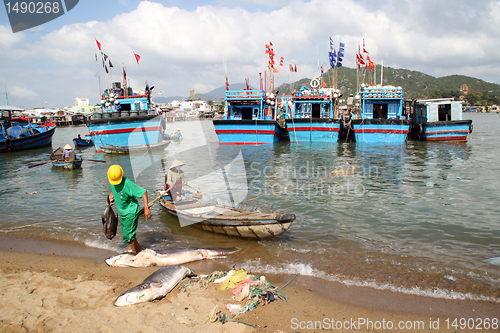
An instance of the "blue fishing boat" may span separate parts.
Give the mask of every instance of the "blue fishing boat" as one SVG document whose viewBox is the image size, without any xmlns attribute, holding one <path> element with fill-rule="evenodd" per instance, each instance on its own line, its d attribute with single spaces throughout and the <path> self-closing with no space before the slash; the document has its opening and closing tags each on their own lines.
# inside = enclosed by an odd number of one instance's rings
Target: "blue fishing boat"
<svg viewBox="0 0 500 333">
<path fill-rule="evenodd" d="M 410 130 L 410 122 L 403 113 L 403 90 L 401 87 L 385 86 L 370 86 L 362 87 L 361 92 L 357 93 L 361 96 L 361 118 L 351 119 L 349 125 L 352 138 L 347 138 L 358 143 L 401 143 L 405 142 Z"/>
<path fill-rule="evenodd" d="M 452 98 L 443 98 L 439 99 L 418 99 L 413 101 L 413 108 L 411 130 L 412 138 L 424 141 L 467 141 L 467 136 L 473 129 L 472 120 L 466 120 L 462 119 L 462 101 L 456 101 Z"/>
<path fill-rule="evenodd" d="M 157 116 L 155 111 L 152 107 L 151 98 L 151 89 L 146 84 L 146 94 L 142 95 L 133 94 L 131 87 L 121 88 L 120 82 L 114 82 L 112 90 L 107 88 L 102 96 L 101 104 L 102 112 L 94 113 L 91 120 L 86 124 L 90 132 L 86 135 L 91 137 L 97 152 L 103 152 L 103 147 L 107 147 L 112 146 L 126 149 L 133 147 L 146 147 L 161 143 L 163 135 L 161 117 Z"/>
<path fill-rule="evenodd" d="M 340 128 L 340 119 L 334 119 L 336 94 L 330 89 L 309 89 L 302 87 L 300 92 L 294 93 L 292 97 L 293 103 L 293 107 L 291 110 L 291 117 L 286 120 L 287 129 L 290 137 L 290 142 L 337 142 L 339 138 Z M 285 101 L 285 105 L 288 107 L 290 101 Z"/>
<path fill-rule="evenodd" d="M 286 128 L 286 124 L 280 125 L 277 119 L 276 99 L 274 94 L 267 94 L 262 90 L 237 90 L 231 91 L 227 90 L 225 100 L 225 114 L 223 120 L 213 120 L 214 127 L 219 139 L 220 144 L 270 144 L 289 140 L 289 135 Z"/>
<path fill-rule="evenodd" d="M 1 153 L 46 147 L 50 147 L 52 144 L 52 137 L 56 128 L 56 124 L 52 122 L 42 125 L 30 124 L 29 121 L 27 125 L 14 123 L 12 120 L 12 113 L 23 109 L 20 109 L 6 105 L 0 107 L 1 118 L 0 119 L 0 125 L 1 129 L 0 134 L 0 153 Z"/>
<path fill-rule="evenodd" d="M 76 148 L 81 147 L 87 147 L 94 146 L 94 144 L 92 138 L 88 136 L 83 137 L 85 138 L 78 137 L 73 139 L 73 141 L 75 145 Z"/>
</svg>

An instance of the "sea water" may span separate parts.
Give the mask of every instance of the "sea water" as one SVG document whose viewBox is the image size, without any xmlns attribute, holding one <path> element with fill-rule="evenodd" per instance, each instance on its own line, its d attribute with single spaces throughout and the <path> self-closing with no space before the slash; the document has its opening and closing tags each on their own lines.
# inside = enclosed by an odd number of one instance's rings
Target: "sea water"
<svg viewBox="0 0 500 333">
<path fill-rule="evenodd" d="M 121 251 L 128 246 L 122 242 L 120 230 L 112 242 L 104 237 L 100 216 L 105 208 L 105 198 L 110 190 L 106 175 L 107 168 L 114 163 L 122 165 L 126 175 L 148 190 L 150 201 L 157 197 L 157 191 L 163 188 L 165 173 L 174 159 L 182 160 L 187 183 L 203 192 L 264 206 L 296 214 L 297 218 L 282 236 L 260 241 L 231 238 L 202 231 L 190 226 L 181 227 L 179 220 L 168 213 L 157 203 L 151 209 L 153 217 L 149 220 L 140 219 L 137 237 L 143 247 L 158 248 L 170 246 L 239 247 L 240 251 L 220 261 L 228 265 L 244 268 L 256 273 L 299 273 L 351 285 L 367 286 L 413 294 L 456 299 L 480 299 L 500 302 L 500 280 L 499 267 L 484 260 L 500 256 L 500 156 L 499 139 L 500 115 L 466 113 L 463 118 L 473 119 L 474 131 L 465 143 L 409 141 L 403 144 L 379 145 L 348 143 L 283 143 L 272 145 L 227 146 L 219 144 L 211 120 L 201 120 L 167 123 L 167 133 L 181 129 L 182 141 L 172 141 L 165 150 L 128 155 L 97 154 L 93 147 L 77 149 L 84 159 L 82 170 L 69 171 L 52 168 L 51 163 L 33 168 L 27 166 L 47 161 L 52 150 L 71 142 L 71 138 L 88 133 L 85 126 L 57 128 L 52 147 L 0 155 L 0 234 L 77 242 L 92 247 Z M 92 162 L 87 159 L 101 159 L 107 163 Z"/>
</svg>

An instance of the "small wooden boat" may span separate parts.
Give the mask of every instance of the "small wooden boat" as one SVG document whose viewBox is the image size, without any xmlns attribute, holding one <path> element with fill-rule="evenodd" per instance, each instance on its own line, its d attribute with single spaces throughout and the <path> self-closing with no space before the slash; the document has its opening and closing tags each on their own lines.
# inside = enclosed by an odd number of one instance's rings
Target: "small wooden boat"
<svg viewBox="0 0 500 333">
<path fill-rule="evenodd" d="M 163 139 L 166 140 L 180 140 L 182 137 L 181 133 L 179 129 L 177 129 L 174 133 L 170 134 L 165 133 L 163 136 Z"/>
<path fill-rule="evenodd" d="M 101 146 L 101 151 L 105 153 L 114 154 L 126 154 L 132 152 L 139 152 L 143 151 L 163 149 L 167 147 L 170 143 L 170 141 L 165 141 L 158 143 L 149 145 L 131 146 L 127 146 L 105 145 Z"/>
<path fill-rule="evenodd" d="M 165 196 L 160 199 L 160 205 L 173 215 L 178 216 L 182 226 L 191 224 L 200 229 L 214 233 L 243 238 L 252 239 L 264 239 L 279 236 L 289 229 L 296 216 L 291 213 L 286 213 L 280 212 L 267 208 L 245 203 L 232 203 L 228 201 L 198 193 L 189 195 L 183 200 L 174 202 L 169 196 Z"/>
<path fill-rule="evenodd" d="M 66 162 L 63 158 L 63 149 L 59 147 L 59 148 L 54 151 L 50 156 L 50 160 L 53 166 L 58 168 L 70 170 L 77 169 L 81 168 L 81 167 L 83 160 L 80 156 L 76 155 L 75 151 L 70 152 L 69 158 Z"/>
<path fill-rule="evenodd" d="M 90 138 L 86 139 L 87 137 L 83 138 L 74 138 L 73 141 L 75 145 L 75 147 L 85 147 L 94 146 L 93 140 Z"/>
</svg>

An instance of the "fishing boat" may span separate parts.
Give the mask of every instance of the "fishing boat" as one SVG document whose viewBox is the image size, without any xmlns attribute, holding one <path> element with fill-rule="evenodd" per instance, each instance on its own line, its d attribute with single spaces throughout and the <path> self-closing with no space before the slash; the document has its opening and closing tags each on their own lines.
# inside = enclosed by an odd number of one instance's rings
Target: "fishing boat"
<svg viewBox="0 0 500 333">
<path fill-rule="evenodd" d="M 251 239 L 264 239 L 279 236 L 289 229 L 296 216 L 293 214 L 280 212 L 267 208 L 241 202 L 237 203 L 224 200 L 204 194 L 198 193 L 194 194 L 187 194 L 185 200 L 177 201 L 173 201 L 170 196 L 163 196 L 159 201 L 161 206 L 170 213 L 185 221 L 197 228 L 213 233 L 236 237 Z"/>
<path fill-rule="evenodd" d="M 462 119 L 462 101 L 456 101 L 452 98 L 442 98 L 440 99 L 417 99 L 413 101 L 413 111 L 411 114 L 411 134 L 412 138 L 424 141 L 467 141 L 467 136 L 473 129 L 472 120 L 466 120 Z"/>
<path fill-rule="evenodd" d="M 0 153 L 45 147 L 50 147 L 52 144 L 52 137 L 56 128 L 56 124 L 52 122 L 47 123 L 43 125 L 29 124 L 25 125 L 13 122 L 12 117 L 14 111 L 22 111 L 22 109 L 6 105 L 7 106 L 0 106 L 0 114 L 1 112 L 0 125 L 1 129 L 0 134 Z"/>
<path fill-rule="evenodd" d="M 127 146 L 119 146 L 106 144 L 100 147 L 101 152 L 111 154 L 126 154 L 134 152 L 144 152 L 150 150 L 158 150 L 166 148 L 170 143 L 170 141 L 164 141 L 154 144 L 147 145 Z"/>
<path fill-rule="evenodd" d="M 52 166 L 57 168 L 69 170 L 77 169 L 81 168 L 82 162 L 84 160 L 73 151 L 69 152 L 69 157 L 66 161 L 63 157 L 63 149 L 60 147 L 54 151 L 50 156 L 50 160 L 52 164 Z"/>
<path fill-rule="evenodd" d="M 285 106 L 289 106 L 293 102 L 293 107 L 291 110 L 291 117 L 286 120 L 286 127 L 288 131 L 291 142 L 337 142 L 339 138 L 340 128 L 340 120 L 334 118 L 334 106 L 337 95 L 333 89 L 325 88 L 318 89 L 302 87 L 299 92 L 294 93 L 292 97 L 289 101 L 285 100 Z M 316 79 L 311 81 L 311 86 L 319 86 L 314 82 L 320 82 Z"/>
<path fill-rule="evenodd" d="M 261 90 L 252 90 L 247 79 L 247 88 L 243 90 L 229 90 L 229 84 L 226 77 L 225 111 L 223 119 L 219 120 L 213 120 L 214 127 L 220 144 L 238 144 L 242 145 L 251 144 L 270 144 L 282 141 L 289 141 L 289 135 L 284 121 L 278 122 L 278 99 L 275 93 L 272 85 L 274 72 L 278 72 L 274 65 L 274 52 L 271 45 L 266 45 L 266 52 L 269 56 L 268 64 L 269 76 L 269 88 L 266 93 L 262 88 L 262 78 L 261 81 Z"/>
<path fill-rule="evenodd" d="M 86 136 L 83 138 L 79 137 L 73 139 L 74 144 L 76 148 L 81 147 L 87 147 L 94 146 L 94 144 L 92 138 L 88 136 Z"/>
<path fill-rule="evenodd" d="M 274 94 L 267 95 L 263 90 L 236 90 L 232 91 L 226 91 L 225 104 L 225 115 L 223 119 L 217 120 L 213 120 L 214 127 L 220 144 L 270 144 L 289 140 L 289 135 L 286 126 L 280 125 L 277 119 L 275 104 L 276 99 Z"/>
<path fill-rule="evenodd" d="M 182 137 L 182 135 L 179 128 L 173 133 L 171 134 L 164 133 L 163 138 L 165 140 L 175 140 L 177 141 L 181 139 Z"/>
<path fill-rule="evenodd" d="M 157 116 L 155 111 L 152 107 L 151 98 L 151 89 L 146 84 L 146 93 L 142 95 L 135 94 L 130 87 L 122 88 L 120 82 L 115 82 L 113 85 L 114 89 L 106 89 L 102 97 L 101 104 L 102 112 L 94 113 L 91 120 L 87 124 L 89 132 L 86 136 L 90 136 L 95 146 L 96 152 L 104 152 L 103 147 L 110 146 L 116 146 L 128 148 L 138 146 L 155 145 L 161 142 L 163 136 L 161 122 L 161 117 Z"/>
<path fill-rule="evenodd" d="M 351 119 L 349 124 L 351 136 L 349 140 L 359 143 L 405 143 L 410 130 L 410 122 L 403 113 L 403 90 L 401 87 L 387 86 L 366 86 L 362 85 L 361 91 L 357 93 L 361 99 L 361 118 L 355 118 Z"/>
</svg>

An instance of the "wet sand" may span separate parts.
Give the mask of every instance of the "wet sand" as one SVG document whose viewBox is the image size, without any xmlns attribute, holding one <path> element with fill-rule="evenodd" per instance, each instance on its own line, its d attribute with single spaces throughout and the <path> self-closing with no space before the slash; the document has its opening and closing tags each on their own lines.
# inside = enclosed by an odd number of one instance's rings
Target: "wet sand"
<svg viewBox="0 0 500 333">
<path fill-rule="evenodd" d="M 500 304 L 474 301 L 448 300 L 402 294 L 360 287 L 349 287 L 342 284 L 304 276 L 266 275 L 267 281 L 280 288 L 290 281 L 283 289 L 287 301 L 280 299 L 234 318 L 246 324 L 231 322 L 224 324 L 209 321 L 210 314 L 214 307 L 228 314 L 225 305 L 229 303 L 238 304 L 231 297 L 231 290 L 221 291 L 216 284 L 212 284 L 205 290 L 189 288 L 184 292 L 177 287 L 163 299 L 124 307 L 115 307 L 112 302 L 124 291 L 140 283 L 159 267 L 137 268 L 124 268 L 108 267 L 103 260 L 116 253 L 87 247 L 78 244 L 2 236 L 0 240 L 0 332 L 108 332 L 115 331 L 148 332 L 172 331 L 183 332 L 317 332 L 330 329 L 337 331 L 384 332 L 394 331 L 415 332 L 431 331 L 436 332 L 499 331 Z M 231 268 L 219 265 L 215 259 L 184 264 L 199 274 L 209 274 L 218 270 L 226 271 Z M 462 323 L 468 324 L 470 329 L 461 329 L 459 320 L 463 318 Z M 491 329 L 496 321 L 497 330 Z"/>
</svg>

